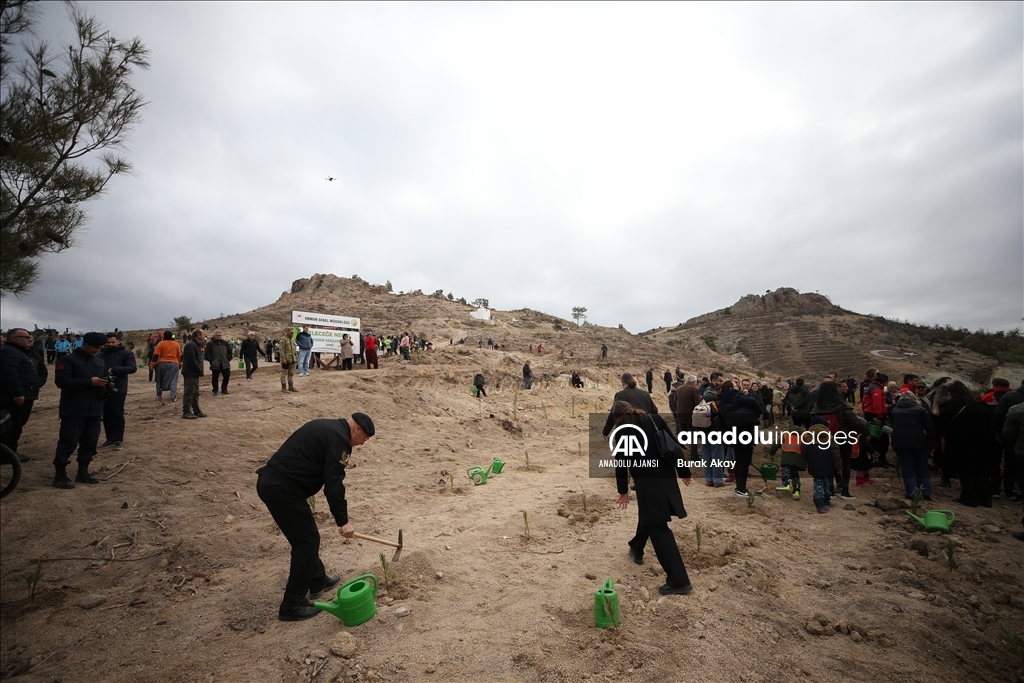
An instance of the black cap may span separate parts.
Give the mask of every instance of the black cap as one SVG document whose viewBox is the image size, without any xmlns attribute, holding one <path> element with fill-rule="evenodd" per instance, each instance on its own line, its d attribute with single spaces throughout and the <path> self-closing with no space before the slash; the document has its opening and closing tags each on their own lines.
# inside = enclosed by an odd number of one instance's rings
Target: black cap
<svg viewBox="0 0 1024 683">
<path fill-rule="evenodd" d="M 364 432 L 368 438 L 374 436 L 375 432 L 374 424 L 371 418 L 364 413 L 359 412 L 352 414 L 352 418 L 356 423 Z"/>
<path fill-rule="evenodd" d="M 105 334 L 97 332 L 88 332 L 83 337 L 83 343 L 91 346 L 100 347 L 104 346 L 107 342 L 107 337 Z"/>
</svg>

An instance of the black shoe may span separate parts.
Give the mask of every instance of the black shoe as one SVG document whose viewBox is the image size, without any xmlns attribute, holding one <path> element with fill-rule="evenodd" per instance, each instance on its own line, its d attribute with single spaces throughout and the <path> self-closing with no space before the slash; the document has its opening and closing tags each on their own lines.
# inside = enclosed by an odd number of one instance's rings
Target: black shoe
<svg viewBox="0 0 1024 683">
<path fill-rule="evenodd" d="M 334 588 L 340 584 L 341 580 L 341 575 L 327 576 L 325 582 L 322 587 L 310 589 L 310 598 L 314 600 L 318 598 L 324 593 Z"/>
<path fill-rule="evenodd" d="M 224 395 L 228 395 L 230 392 L 226 389 L 224 389 L 220 392 Z"/>
<path fill-rule="evenodd" d="M 218 390 L 213 390 L 212 393 L 213 396 L 217 396 L 218 394 Z"/>
<path fill-rule="evenodd" d="M 183 419 L 197 419 L 197 416 L 191 413 L 184 413 L 182 416 Z"/>
<path fill-rule="evenodd" d="M 75 482 L 81 483 L 96 484 L 100 483 L 100 480 L 88 472 L 88 464 L 80 464 L 75 478 Z"/>
<path fill-rule="evenodd" d="M 205 418 L 209 416 L 205 413 L 203 412 L 199 412 L 194 414 L 195 419 L 196 418 Z"/>
<path fill-rule="evenodd" d="M 16 454 L 19 460 L 19 462 L 24 463 L 29 461 L 33 459 L 32 458 L 31 456 L 24 455 L 20 453 Z"/>
<path fill-rule="evenodd" d="M 61 489 L 74 489 L 75 485 L 66 474 L 66 469 L 62 467 L 57 470 L 52 482 L 52 486 Z"/>
<path fill-rule="evenodd" d="M 659 594 L 664 595 L 687 595 L 693 592 L 693 588 L 690 583 L 680 587 L 673 587 L 668 584 L 665 584 L 660 586 L 658 590 Z"/>
<path fill-rule="evenodd" d="M 1012 535 L 1014 538 L 1020 541 L 1024 541 L 1024 532 L 1013 532 Z"/>
<path fill-rule="evenodd" d="M 307 602 L 287 610 L 279 610 L 279 620 L 291 622 L 294 621 L 301 621 L 313 618 L 322 612 L 311 604 Z"/>
<path fill-rule="evenodd" d="M 643 555 L 636 552 L 634 548 L 630 546 L 628 550 L 628 554 L 634 563 L 638 565 L 643 565 L 644 563 Z"/>
<path fill-rule="evenodd" d="M 108 448 L 114 446 L 115 442 L 109 439 L 105 441 L 105 442 L 98 446 L 98 449 L 103 449 Z"/>
</svg>

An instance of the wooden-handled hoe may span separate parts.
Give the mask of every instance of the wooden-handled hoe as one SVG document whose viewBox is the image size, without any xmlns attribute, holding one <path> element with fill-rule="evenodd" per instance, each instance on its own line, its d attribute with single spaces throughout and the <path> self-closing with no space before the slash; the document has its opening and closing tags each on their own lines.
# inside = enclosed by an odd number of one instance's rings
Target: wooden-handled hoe
<svg viewBox="0 0 1024 683">
<path fill-rule="evenodd" d="M 399 561 L 401 552 L 404 544 L 403 541 L 403 531 L 399 529 L 398 542 L 391 541 L 376 537 L 355 532 L 353 534 L 354 537 L 364 540 L 386 545 L 397 548 L 397 549 L 391 561 L 395 562 Z"/>
</svg>

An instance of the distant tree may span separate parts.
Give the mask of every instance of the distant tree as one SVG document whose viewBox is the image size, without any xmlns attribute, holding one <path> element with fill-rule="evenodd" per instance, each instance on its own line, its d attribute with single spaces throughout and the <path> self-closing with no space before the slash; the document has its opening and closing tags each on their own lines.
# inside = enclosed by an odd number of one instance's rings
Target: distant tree
<svg viewBox="0 0 1024 683">
<path fill-rule="evenodd" d="M 148 69 L 148 50 L 137 37 L 123 42 L 89 16 L 70 4 L 69 15 L 75 38 L 66 49 L 52 50 L 48 43 L 26 44 L 24 57 L 16 63 L 9 50 L 12 37 L 31 33 L 38 19 L 38 10 L 26 0 L 0 0 L 0 177 L 0 293 L 20 295 L 30 289 L 38 277 L 38 262 L 43 254 L 59 252 L 76 245 L 75 235 L 88 217 L 81 204 L 101 194 L 112 176 L 132 172 L 128 160 L 114 152 L 139 120 L 145 100 L 130 84 L 135 69 Z"/>
<path fill-rule="evenodd" d="M 586 320 L 587 316 L 586 317 L 587 307 L 578 306 L 572 308 L 572 316 L 576 323 L 579 328 L 581 321 Z"/>
<path fill-rule="evenodd" d="M 172 325 L 175 329 L 184 331 L 191 330 L 193 326 L 193 324 L 189 316 L 176 316 L 172 321 Z"/>
<path fill-rule="evenodd" d="M 442 289 L 437 289 L 431 296 L 435 298 L 443 299 L 444 297 L 444 293 Z"/>
<path fill-rule="evenodd" d="M 481 308 L 489 308 L 489 300 L 484 298 L 478 298 L 472 302 L 472 305 Z"/>
<path fill-rule="evenodd" d="M 454 301 L 454 298 L 452 293 L 450 291 L 447 295 L 447 299 L 450 301 Z"/>
<path fill-rule="evenodd" d="M 466 299 L 464 297 L 460 297 L 457 301 L 458 301 L 458 303 L 466 305 L 467 303 Z"/>
<path fill-rule="evenodd" d="M 393 292 L 393 288 L 392 284 L 390 280 L 386 280 L 386 287 L 388 292 Z"/>
</svg>

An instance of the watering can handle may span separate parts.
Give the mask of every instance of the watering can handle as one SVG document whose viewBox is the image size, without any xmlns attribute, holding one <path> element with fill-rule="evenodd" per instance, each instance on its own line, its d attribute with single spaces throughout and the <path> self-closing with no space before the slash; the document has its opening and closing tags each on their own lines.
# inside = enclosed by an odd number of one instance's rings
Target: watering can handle
<svg viewBox="0 0 1024 683">
<path fill-rule="evenodd" d="M 946 516 L 951 524 L 955 520 L 955 514 L 953 511 L 945 510 L 936 511 L 942 513 Z"/>
<path fill-rule="evenodd" d="M 374 586 L 374 593 L 376 593 L 378 585 L 378 580 L 375 574 L 365 574 L 361 576 L 357 577 L 352 581 L 364 580 L 362 579 L 371 580 Z"/>
</svg>

